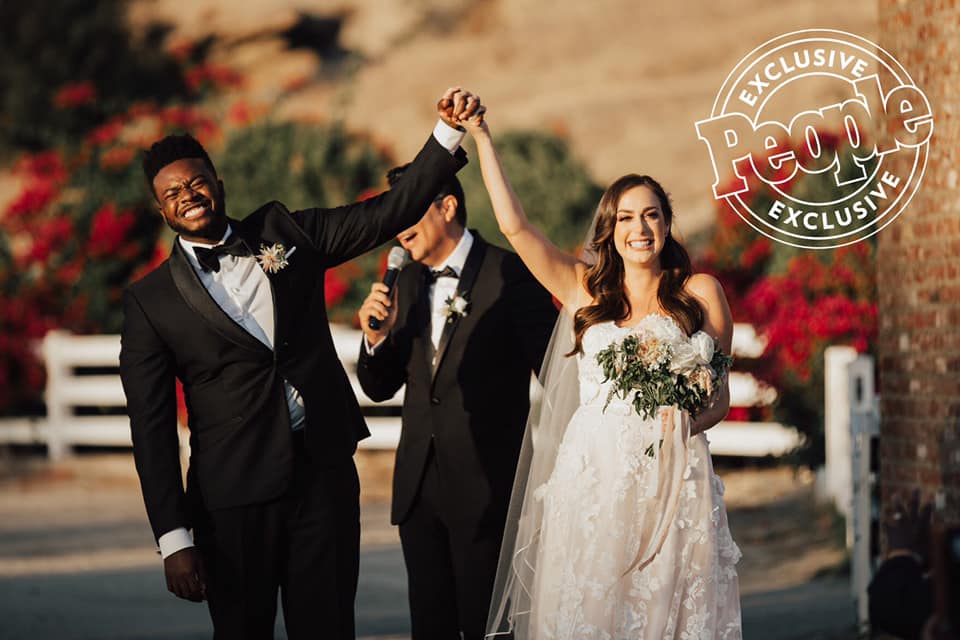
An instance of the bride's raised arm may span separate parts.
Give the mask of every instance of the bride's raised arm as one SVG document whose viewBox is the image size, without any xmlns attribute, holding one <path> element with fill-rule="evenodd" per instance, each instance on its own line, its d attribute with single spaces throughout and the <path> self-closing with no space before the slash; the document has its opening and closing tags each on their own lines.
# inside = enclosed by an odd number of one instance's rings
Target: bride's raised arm
<svg viewBox="0 0 960 640">
<path fill-rule="evenodd" d="M 476 141 L 483 180 L 491 201 L 493 210 L 501 231 L 537 280 L 568 309 L 577 309 L 577 300 L 582 300 L 580 293 L 586 265 L 571 254 L 561 250 L 535 226 L 528 219 L 505 174 L 488 127 L 481 115 L 463 123 Z"/>
</svg>

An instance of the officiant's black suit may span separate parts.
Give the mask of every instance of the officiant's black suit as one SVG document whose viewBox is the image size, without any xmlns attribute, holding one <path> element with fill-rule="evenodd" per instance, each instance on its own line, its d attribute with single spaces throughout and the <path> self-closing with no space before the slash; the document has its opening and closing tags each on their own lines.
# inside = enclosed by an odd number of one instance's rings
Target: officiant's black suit
<svg viewBox="0 0 960 640">
<path fill-rule="evenodd" d="M 210 607 L 218 637 L 272 637 L 272 628 L 261 633 L 249 628 L 249 609 L 276 607 L 276 585 L 297 582 L 300 601 L 284 602 L 287 623 L 302 613 L 298 637 L 353 638 L 353 607 L 357 581 L 359 533 L 358 484 L 352 457 L 358 440 L 368 435 L 356 398 L 333 346 L 324 300 L 324 271 L 386 242 L 419 219 L 441 184 L 466 163 L 462 149 L 452 155 L 431 136 L 401 181 L 391 191 L 364 202 L 331 209 L 312 209 L 290 212 L 279 202 L 269 203 L 241 221 L 230 220 L 231 227 L 256 253 L 262 245 L 284 244 L 290 264 L 269 276 L 274 305 L 275 332 L 272 351 L 224 313 L 206 290 L 177 242 L 169 259 L 126 291 L 120 363 L 130 416 L 136 462 L 148 515 L 155 537 L 179 527 L 194 527 L 196 542 L 211 573 Z M 265 553 L 244 559 L 238 575 L 218 576 L 215 552 L 205 552 L 210 536 L 262 539 Z M 182 382 L 189 418 L 191 453 L 186 492 L 182 485 L 176 423 L 175 377 Z M 294 539 L 273 539 L 280 535 L 269 526 L 271 509 L 292 499 L 297 516 L 311 523 Z M 305 406 L 304 442 L 296 447 L 284 390 L 284 378 L 300 392 Z M 270 556 L 275 548 L 289 548 L 289 557 L 280 559 Z M 235 577 L 254 585 L 238 594 Z"/>
<path fill-rule="evenodd" d="M 483 635 L 511 490 L 528 411 L 531 371 L 538 370 L 557 315 L 552 300 L 515 254 L 487 243 L 474 231 L 474 242 L 461 272 L 457 290 L 470 304 L 467 314 L 446 322 L 435 354 L 431 340 L 428 268 L 413 262 L 398 275 L 398 322 L 372 356 L 362 347 L 357 371 L 363 390 L 377 402 L 391 397 L 405 384 L 401 436 L 396 456 L 392 504 L 392 522 L 399 525 L 408 570 L 414 640 L 457 638 L 455 629 L 463 629 L 468 640 Z"/>
</svg>

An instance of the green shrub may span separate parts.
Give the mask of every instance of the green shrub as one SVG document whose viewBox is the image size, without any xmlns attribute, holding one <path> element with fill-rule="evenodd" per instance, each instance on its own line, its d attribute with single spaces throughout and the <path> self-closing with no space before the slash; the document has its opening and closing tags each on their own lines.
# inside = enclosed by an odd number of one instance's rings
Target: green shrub
<svg viewBox="0 0 960 640">
<path fill-rule="evenodd" d="M 237 130 L 215 157 L 217 169 L 227 188 L 228 206 L 233 216 L 242 217 L 271 199 L 280 200 L 292 210 L 315 206 L 330 207 L 354 201 L 371 188 L 385 185 L 384 174 L 393 164 L 386 153 L 376 147 L 365 137 L 350 133 L 338 124 L 320 126 L 301 123 L 280 123 L 266 122 Z"/>
</svg>

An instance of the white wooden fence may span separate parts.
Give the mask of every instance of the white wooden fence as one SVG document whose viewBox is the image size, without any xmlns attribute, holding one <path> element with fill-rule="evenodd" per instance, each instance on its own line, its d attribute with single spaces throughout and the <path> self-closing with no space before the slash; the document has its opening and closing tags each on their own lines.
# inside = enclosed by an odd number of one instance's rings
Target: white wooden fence
<svg viewBox="0 0 960 640">
<path fill-rule="evenodd" d="M 116 335 L 81 336 L 55 331 L 45 337 L 42 348 L 48 374 L 45 396 L 48 416 L 44 419 L 0 419 L 0 443 L 43 444 L 51 457 L 64 456 L 76 445 L 109 446 L 131 446 L 128 418 L 123 414 L 125 399 L 118 373 L 120 340 Z M 724 421 L 708 431 L 712 452 L 717 455 L 756 456 L 781 455 L 801 444 L 796 430 L 774 423 Z M 396 448 L 400 432 L 400 408 L 403 402 L 403 389 L 387 402 L 375 403 L 363 393 L 355 374 L 361 335 L 360 331 L 340 326 L 331 326 L 335 347 L 344 365 L 362 409 L 368 413 L 372 407 L 392 407 L 388 415 L 365 416 L 372 435 L 361 442 L 361 447 L 373 449 Z M 732 407 L 745 407 L 774 402 L 777 392 L 762 386 L 749 374 L 733 372 L 730 377 Z M 762 353 L 763 344 L 750 325 L 736 324 L 734 333 L 733 350 L 735 356 L 754 357 Z M 85 408 L 108 409 L 111 415 L 79 411 Z M 113 373 L 85 374 L 84 369 L 113 370 Z"/>
<path fill-rule="evenodd" d="M 850 583 L 853 606 L 860 626 L 868 622 L 868 602 L 867 589 L 878 560 L 876 536 L 878 532 L 879 504 L 876 495 L 876 447 L 880 429 L 879 398 L 876 391 L 873 358 L 845 346 L 832 346 L 825 351 L 825 424 L 826 458 L 820 490 L 823 497 L 831 501 L 846 522 L 846 542 L 851 562 Z"/>
</svg>

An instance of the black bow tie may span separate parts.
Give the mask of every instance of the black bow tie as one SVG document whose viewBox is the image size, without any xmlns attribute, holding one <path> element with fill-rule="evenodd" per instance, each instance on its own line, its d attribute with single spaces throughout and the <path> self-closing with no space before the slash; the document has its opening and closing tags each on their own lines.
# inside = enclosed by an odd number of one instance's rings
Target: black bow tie
<svg viewBox="0 0 960 640">
<path fill-rule="evenodd" d="M 428 284 L 434 284 L 438 278 L 449 278 L 458 279 L 459 277 L 456 271 L 449 265 L 440 270 L 430 270 L 427 274 L 427 280 Z"/>
<path fill-rule="evenodd" d="M 224 255 L 231 255 L 239 257 L 252 255 L 251 251 L 245 242 L 237 235 L 233 233 L 226 243 L 207 248 L 198 246 L 194 247 L 194 252 L 203 270 L 206 271 L 219 272 L 220 268 L 219 258 Z"/>
</svg>

